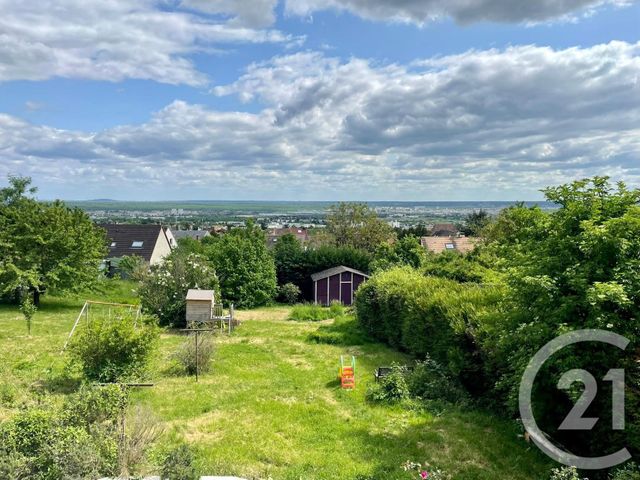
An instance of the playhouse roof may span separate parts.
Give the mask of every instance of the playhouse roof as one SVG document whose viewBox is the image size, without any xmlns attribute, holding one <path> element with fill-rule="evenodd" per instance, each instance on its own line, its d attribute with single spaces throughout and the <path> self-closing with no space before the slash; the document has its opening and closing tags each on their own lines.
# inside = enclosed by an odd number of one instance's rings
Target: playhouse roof
<svg viewBox="0 0 640 480">
<path fill-rule="evenodd" d="M 185 300 L 206 301 L 212 301 L 214 298 L 214 290 L 209 290 L 189 289 Z"/>
</svg>

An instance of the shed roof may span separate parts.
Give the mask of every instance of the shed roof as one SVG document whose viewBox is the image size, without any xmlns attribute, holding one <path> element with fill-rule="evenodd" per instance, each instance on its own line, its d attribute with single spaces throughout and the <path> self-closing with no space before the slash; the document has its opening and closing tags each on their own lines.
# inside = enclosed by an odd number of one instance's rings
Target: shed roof
<svg viewBox="0 0 640 480">
<path fill-rule="evenodd" d="M 366 278 L 369 278 L 369 275 L 365 274 L 364 272 L 341 265 L 341 266 L 334 267 L 311 275 L 313 281 L 315 281 L 335 275 L 341 273 L 345 272 L 349 272 L 360 275 Z"/>
<path fill-rule="evenodd" d="M 99 224 L 98 226 L 106 230 L 109 250 L 108 254 L 108 258 L 115 258 L 130 255 L 137 255 L 149 262 L 152 256 L 161 232 L 164 233 L 160 224 Z"/>
<path fill-rule="evenodd" d="M 187 293 L 186 300 L 207 301 L 212 301 L 214 298 L 214 290 L 209 290 L 189 289 Z"/>
</svg>

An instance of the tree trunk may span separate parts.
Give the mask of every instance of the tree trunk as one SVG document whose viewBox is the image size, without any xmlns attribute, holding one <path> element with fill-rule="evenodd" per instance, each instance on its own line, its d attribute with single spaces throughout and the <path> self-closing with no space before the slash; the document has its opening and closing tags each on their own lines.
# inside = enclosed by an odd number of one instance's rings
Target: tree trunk
<svg viewBox="0 0 640 480">
<path fill-rule="evenodd" d="M 39 307 L 40 305 L 40 293 L 39 289 L 35 288 L 33 291 L 33 302 L 36 307 Z"/>
</svg>

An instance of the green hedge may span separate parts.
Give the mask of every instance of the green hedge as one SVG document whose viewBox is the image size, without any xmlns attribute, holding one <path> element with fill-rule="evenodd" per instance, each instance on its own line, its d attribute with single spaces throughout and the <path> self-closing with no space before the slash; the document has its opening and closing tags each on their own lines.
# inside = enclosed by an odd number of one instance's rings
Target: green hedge
<svg viewBox="0 0 640 480">
<path fill-rule="evenodd" d="M 472 391 L 484 389 L 482 353 L 477 345 L 476 330 L 485 317 L 492 314 L 501 297 L 499 289 L 472 284 L 462 284 L 451 280 L 425 276 L 416 270 L 408 267 L 401 267 L 377 273 L 357 291 L 356 306 L 358 322 L 369 335 L 394 347 L 408 352 L 419 358 L 430 357 L 443 365 Z"/>
</svg>

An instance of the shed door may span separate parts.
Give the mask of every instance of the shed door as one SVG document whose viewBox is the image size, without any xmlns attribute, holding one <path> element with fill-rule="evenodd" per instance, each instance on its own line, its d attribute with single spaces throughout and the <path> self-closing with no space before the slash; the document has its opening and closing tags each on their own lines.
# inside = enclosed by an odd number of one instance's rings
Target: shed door
<svg viewBox="0 0 640 480">
<path fill-rule="evenodd" d="M 341 283 L 341 295 L 342 303 L 345 305 L 351 305 L 352 301 L 351 296 L 352 286 L 350 282 L 348 283 Z"/>
<path fill-rule="evenodd" d="M 316 303 L 323 305 L 328 305 L 328 278 L 324 278 L 316 281 Z"/>
</svg>

